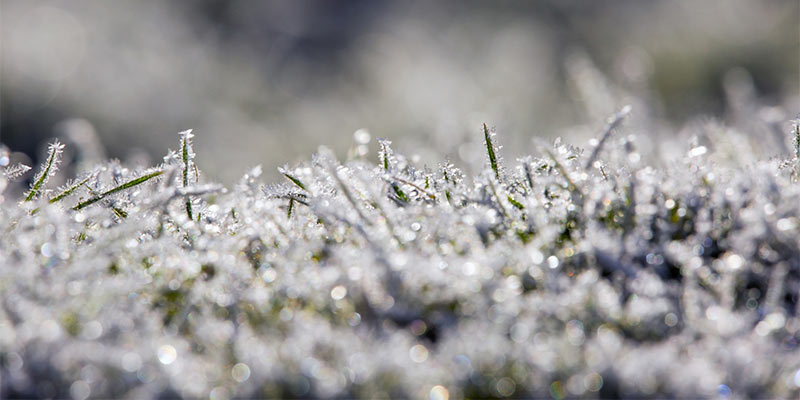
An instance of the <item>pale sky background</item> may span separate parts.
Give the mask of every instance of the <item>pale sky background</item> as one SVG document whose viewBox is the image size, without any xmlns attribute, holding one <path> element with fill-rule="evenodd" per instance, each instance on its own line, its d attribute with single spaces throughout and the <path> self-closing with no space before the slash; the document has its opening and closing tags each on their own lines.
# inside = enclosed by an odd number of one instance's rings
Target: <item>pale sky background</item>
<svg viewBox="0 0 800 400">
<path fill-rule="evenodd" d="M 74 142 L 96 131 L 108 156 L 137 163 L 156 162 L 177 142 L 177 131 L 195 128 L 198 163 L 209 177 L 231 182 L 257 163 L 272 177 L 277 166 L 309 158 L 318 145 L 328 145 L 344 158 L 357 129 L 367 129 L 373 138 L 391 138 L 398 150 L 433 164 L 447 156 L 461 165 L 480 167 L 480 124 L 485 121 L 499 130 L 506 158 L 531 153 L 530 138 L 563 136 L 581 147 L 602 126 L 604 117 L 626 103 L 634 104 L 633 124 L 657 136 L 700 114 L 725 119 L 737 118 L 724 93 L 739 90 L 760 106 L 782 106 L 797 113 L 800 2 L 793 0 L 578 1 L 499 2 L 277 1 L 77 1 L 1 0 L 0 11 L 0 140 L 13 149 L 35 155 L 51 136 L 69 136 Z"/>
</svg>

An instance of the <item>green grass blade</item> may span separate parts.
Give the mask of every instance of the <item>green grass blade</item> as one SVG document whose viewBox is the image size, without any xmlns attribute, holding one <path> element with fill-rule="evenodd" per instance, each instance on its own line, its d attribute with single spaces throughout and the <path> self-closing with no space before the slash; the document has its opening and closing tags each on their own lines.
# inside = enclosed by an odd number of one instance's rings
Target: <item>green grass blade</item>
<svg viewBox="0 0 800 400">
<path fill-rule="evenodd" d="M 72 210 L 80 210 L 103 199 L 109 195 L 131 188 L 163 174 L 164 170 L 158 170 L 129 181 L 93 197 L 76 205 Z"/>
<path fill-rule="evenodd" d="M 45 185 L 47 181 L 54 173 L 58 166 L 60 154 L 64 147 L 58 140 L 56 140 L 48 146 L 48 157 L 46 162 L 36 177 L 34 182 L 24 201 L 31 201 L 37 196 Z"/>
<path fill-rule="evenodd" d="M 182 181 L 183 187 L 187 187 L 189 184 L 189 171 L 191 168 L 192 160 L 191 143 L 190 141 L 193 136 L 191 128 L 190 130 L 184 131 L 180 133 L 181 137 L 181 153 L 184 166 L 182 173 Z M 193 216 L 191 198 L 187 196 L 185 203 L 185 207 L 189 220 L 193 220 Z"/>
<path fill-rule="evenodd" d="M 66 189 L 60 193 L 49 200 L 51 204 L 59 201 L 68 196 L 84 185 L 91 179 L 91 175 L 78 182 L 70 186 Z"/>
<path fill-rule="evenodd" d="M 497 159 L 495 152 L 494 145 L 492 141 L 491 134 L 486 123 L 484 123 L 483 127 L 485 139 L 485 143 L 487 148 L 487 152 L 492 170 L 495 172 L 495 175 L 499 180 L 500 176 L 499 169 Z"/>
<path fill-rule="evenodd" d="M 793 140 L 795 148 L 795 157 L 800 160 L 800 118 L 792 121 L 792 126 Z"/>
<path fill-rule="evenodd" d="M 406 193 L 400 189 L 400 188 L 397 184 L 393 183 L 391 186 L 393 190 L 396 197 L 404 203 L 409 203 L 410 199 Z"/>
<path fill-rule="evenodd" d="M 193 218 L 192 207 L 191 203 L 191 199 L 187 198 L 185 204 L 186 211 L 189 218 L 191 221 Z"/>
<path fill-rule="evenodd" d="M 515 207 L 520 210 L 523 210 L 525 206 L 518 201 L 513 198 L 509 195 L 508 197 L 507 195 L 507 200 Z"/>
<path fill-rule="evenodd" d="M 287 219 L 291 218 L 292 213 L 294 206 L 294 202 L 295 202 L 294 198 L 290 198 L 288 206 L 287 215 Z"/>
<path fill-rule="evenodd" d="M 391 178 L 403 184 L 408 185 L 414 188 L 420 192 L 424 194 L 429 198 L 433 200 L 436 199 L 435 195 L 424 188 L 412 182 L 402 178 L 398 177 L 393 177 Z M 397 195 L 402 199 L 408 200 L 408 196 L 400 190 L 397 184 L 393 184 L 393 188 L 394 188 Z M 426 176 L 426 187 L 429 187 L 428 178 Z"/>
<path fill-rule="evenodd" d="M 383 139 L 378 139 L 379 147 L 379 159 L 384 171 L 389 172 L 391 165 L 391 160 L 393 156 L 393 152 L 391 148 L 391 141 Z"/>
<path fill-rule="evenodd" d="M 112 207 L 112 210 L 117 217 L 121 219 L 123 219 L 127 218 L 128 214 L 123 210 L 119 208 L 115 207 Z"/>
<path fill-rule="evenodd" d="M 307 189 L 301 181 L 295 177 L 291 175 L 286 172 L 282 172 L 283 175 L 294 184 L 302 189 L 306 191 L 308 191 Z"/>
</svg>

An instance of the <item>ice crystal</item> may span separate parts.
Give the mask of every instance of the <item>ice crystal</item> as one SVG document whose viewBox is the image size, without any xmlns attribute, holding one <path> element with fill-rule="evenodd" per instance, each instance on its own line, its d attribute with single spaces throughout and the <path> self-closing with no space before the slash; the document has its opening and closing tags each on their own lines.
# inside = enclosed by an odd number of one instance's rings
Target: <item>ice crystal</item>
<svg viewBox="0 0 800 400">
<path fill-rule="evenodd" d="M 29 171 L 32 167 L 19 163 L 15 164 L 15 165 L 4 168 L 3 173 L 5 177 L 9 180 L 14 180 L 20 177 Z"/>
</svg>

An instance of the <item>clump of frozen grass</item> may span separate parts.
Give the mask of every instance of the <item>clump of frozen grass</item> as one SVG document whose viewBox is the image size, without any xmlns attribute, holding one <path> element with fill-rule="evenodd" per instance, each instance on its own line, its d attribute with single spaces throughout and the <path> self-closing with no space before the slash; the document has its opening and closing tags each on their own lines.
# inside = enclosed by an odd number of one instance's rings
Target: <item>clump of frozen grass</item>
<svg viewBox="0 0 800 400">
<path fill-rule="evenodd" d="M 256 167 L 230 189 L 200 181 L 189 131 L 180 133 L 179 152 L 169 152 L 161 166 L 134 171 L 114 162 L 98 165 L 49 196 L 46 182 L 55 173 L 62 146 L 55 142 L 22 203 L 4 197 L 0 212 L 0 355 L 2 396 L 76 397 L 429 397 L 435 399 L 473 397 L 796 397 L 800 392 L 800 269 L 798 244 L 800 189 L 794 181 L 799 158 L 724 165 L 713 159 L 713 148 L 692 142 L 681 159 L 662 169 L 641 161 L 630 136 L 614 135 L 630 110 L 626 107 L 610 118 L 590 154 L 556 140 L 512 166 L 501 163 L 495 132 L 482 125 L 487 163 L 485 171 L 470 177 L 447 160 L 436 170 L 415 165 L 381 140 L 378 165 L 359 157 L 342 163 L 324 147 L 308 162 L 278 169 L 287 182 L 263 185 Z M 9 165 L 4 146 L 2 191 L 25 170 Z"/>
</svg>

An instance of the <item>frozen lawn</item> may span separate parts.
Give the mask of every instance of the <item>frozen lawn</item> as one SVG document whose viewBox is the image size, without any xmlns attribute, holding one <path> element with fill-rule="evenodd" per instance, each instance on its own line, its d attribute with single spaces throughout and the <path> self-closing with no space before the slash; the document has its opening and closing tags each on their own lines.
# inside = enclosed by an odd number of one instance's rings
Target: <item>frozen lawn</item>
<svg viewBox="0 0 800 400">
<path fill-rule="evenodd" d="M 6 177 L 0 178 L 0 395 L 12 397 L 212 397 L 406 397 L 440 399 L 470 397 L 690 397 L 787 398 L 800 396 L 800 241 L 798 158 L 726 163 L 750 150 L 718 126 L 703 133 L 708 143 L 684 145 L 685 154 L 663 168 L 641 158 L 631 137 L 613 134 L 628 110 L 612 116 L 594 148 L 586 151 L 557 142 L 540 146 L 535 155 L 510 163 L 499 159 L 494 134 L 486 125 L 475 133 L 485 136 L 487 162 L 484 172 L 468 177 L 448 161 L 433 169 L 415 165 L 381 140 L 378 165 L 363 157 L 370 136 L 356 135 L 354 156 L 343 163 L 324 147 L 308 162 L 280 169 L 286 182 L 263 185 L 256 167 L 231 188 L 204 182 L 195 165 L 190 132 L 181 133 L 178 152 L 169 152 L 162 165 L 144 171 L 113 163 L 100 165 L 58 190 L 47 185 L 57 169 L 62 145 L 55 143 L 29 189 L 20 199 L 7 194 L 25 168 L 8 164 L 7 149 L 0 156 Z"/>
</svg>

